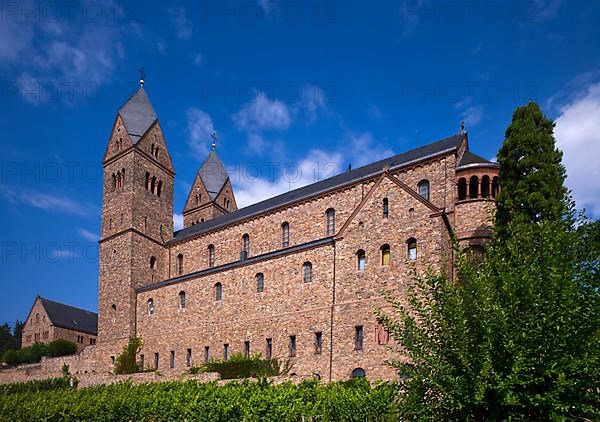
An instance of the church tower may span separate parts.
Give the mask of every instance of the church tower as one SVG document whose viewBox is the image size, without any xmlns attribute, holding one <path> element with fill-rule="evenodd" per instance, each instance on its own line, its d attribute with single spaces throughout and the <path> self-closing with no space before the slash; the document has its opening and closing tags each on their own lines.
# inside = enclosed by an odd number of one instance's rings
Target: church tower
<svg viewBox="0 0 600 422">
<path fill-rule="evenodd" d="M 211 152 L 198 171 L 184 207 L 184 227 L 188 227 L 237 210 L 237 206 L 234 195 L 230 179 L 224 166 L 216 152 L 216 135 L 213 133 L 213 140 Z"/>
<path fill-rule="evenodd" d="M 135 334 L 136 297 L 135 288 L 168 278 L 168 253 L 165 243 L 171 239 L 173 234 L 173 204 L 174 170 L 163 133 L 156 114 L 144 89 L 143 80 L 141 86 L 119 110 L 115 119 L 103 162 L 104 177 L 99 279 L 99 342 L 114 342 L 120 345 Z"/>
</svg>

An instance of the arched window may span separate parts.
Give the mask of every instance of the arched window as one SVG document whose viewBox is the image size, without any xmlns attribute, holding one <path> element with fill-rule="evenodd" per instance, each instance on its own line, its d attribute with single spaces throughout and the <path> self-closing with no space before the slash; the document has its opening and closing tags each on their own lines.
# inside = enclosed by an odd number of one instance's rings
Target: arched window
<svg viewBox="0 0 600 422">
<path fill-rule="evenodd" d="M 304 283 L 308 283 L 312 282 L 312 264 L 308 261 L 303 264 L 303 281 Z"/>
<path fill-rule="evenodd" d="M 222 301 L 222 287 L 221 283 L 216 283 L 215 286 L 215 297 L 216 301 Z"/>
<path fill-rule="evenodd" d="M 366 374 L 363 368 L 356 368 L 352 371 L 351 376 L 352 379 L 358 378 L 362 378 L 366 377 Z"/>
<path fill-rule="evenodd" d="M 145 177 L 145 186 L 146 190 L 150 190 L 150 176 L 149 172 L 146 172 Z"/>
<path fill-rule="evenodd" d="M 153 299 L 149 299 L 147 303 L 148 309 L 148 314 L 150 315 L 154 315 L 155 309 L 155 307 Z"/>
<path fill-rule="evenodd" d="M 416 239 L 412 238 L 410 238 L 407 242 L 407 256 L 408 260 L 416 260 L 417 258 L 417 243 Z"/>
<path fill-rule="evenodd" d="M 155 193 L 156 185 L 156 178 L 154 175 L 151 179 L 150 187 L 150 191 L 154 194 Z"/>
<path fill-rule="evenodd" d="M 289 223 L 287 222 L 283 222 L 281 228 L 282 226 L 282 247 L 288 247 L 289 245 Z"/>
<path fill-rule="evenodd" d="M 262 273 L 258 273 L 256 276 L 256 291 L 259 292 L 263 292 L 264 290 L 264 276 Z"/>
<path fill-rule="evenodd" d="M 478 196 L 479 181 L 477 176 L 473 176 L 470 178 L 469 185 L 469 196 L 472 200 L 473 199 L 477 198 Z"/>
<path fill-rule="evenodd" d="M 245 253 L 245 257 L 247 257 L 249 256 L 250 248 L 250 238 L 248 234 L 247 233 L 243 235 L 242 240 L 242 252 Z"/>
<path fill-rule="evenodd" d="M 464 177 L 459 179 L 457 186 L 458 192 L 458 200 L 465 200 L 467 196 L 467 183 L 465 178 Z"/>
<path fill-rule="evenodd" d="M 357 267 L 358 271 L 364 271 L 366 266 L 366 256 L 365 251 L 361 249 L 357 251 Z"/>
<path fill-rule="evenodd" d="M 490 180 L 489 176 L 485 175 L 484 175 L 481 180 L 481 197 L 485 198 L 489 197 L 490 185 Z"/>
<path fill-rule="evenodd" d="M 498 177 L 496 175 L 492 180 L 492 197 L 494 197 L 494 198 L 498 195 L 499 191 Z"/>
<path fill-rule="evenodd" d="M 156 193 L 159 198 L 161 195 L 162 188 L 163 182 L 161 181 L 159 181 L 157 186 L 157 190 Z"/>
<path fill-rule="evenodd" d="M 418 183 L 418 191 L 419 195 L 423 197 L 424 199 L 429 200 L 430 196 L 430 185 L 428 180 L 423 180 Z"/>
<path fill-rule="evenodd" d="M 149 263 L 151 269 L 156 269 L 157 265 L 157 261 L 155 257 L 151 255 Z"/>
<path fill-rule="evenodd" d="M 326 212 L 327 231 L 326 232 L 328 236 L 334 235 L 335 231 L 335 211 L 333 208 L 329 208 Z"/>
<path fill-rule="evenodd" d="M 381 265 L 384 266 L 389 266 L 391 261 L 391 254 L 390 247 L 388 244 L 384 244 L 380 249 L 381 249 Z"/>
<path fill-rule="evenodd" d="M 383 201 L 383 218 L 386 219 L 389 217 L 389 205 L 388 198 L 384 198 Z"/>
<path fill-rule="evenodd" d="M 210 268 L 214 267 L 215 263 L 215 248 L 212 244 L 208 246 L 208 256 L 209 266 Z"/>
<path fill-rule="evenodd" d="M 179 307 L 180 309 L 184 309 L 186 306 L 186 295 L 184 291 L 180 291 L 178 295 L 179 301 Z"/>
<path fill-rule="evenodd" d="M 182 275 L 184 271 L 184 263 L 183 259 L 184 259 L 182 254 L 179 254 L 177 257 L 177 271 L 179 275 Z"/>
</svg>

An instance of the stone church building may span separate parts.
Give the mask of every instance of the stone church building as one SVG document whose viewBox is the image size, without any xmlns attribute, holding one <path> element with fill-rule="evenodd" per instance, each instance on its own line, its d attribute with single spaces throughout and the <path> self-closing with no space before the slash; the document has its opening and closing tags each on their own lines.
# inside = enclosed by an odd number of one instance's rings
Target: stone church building
<svg viewBox="0 0 600 422">
<path fill-rule="evenodd" d="M 399 357 L 389 333 L 377 323 L 373 310 L 387 308 L 382 291 L 403 299 L 413 271 L 422 272 L 430 267 L 454 275 L 453 237 L 461 247 L 480 254 L 490 239 L 490 226 L 498 190 L 498 165 L 471 153 L 465 131 L 429 144 L 238 209 L 232 183 L 214 147 L 197 172 L 183 210 L 184 229 L 173 231 L 173 199 L 175 172 L 161 124 L 142 85 L 116 114 L 103 161 L 104 177 L 100 254 L 97 334 L 79 355 L 67 359 L 73 373 L 107 374 L 114 369 L 114 360 L 133 335 L 142 338 L 143 346 L 138 359 L 144 368 L 156 368 L 172 378 L 212 358 L 227 359 L 235 353 L 292 360 L 292 374 L 318 377 L 326 381 L 362 376 L 372 379 L 395 379 L 397 374 L 385 361 Z M 43 362 L 40 377 L 59 370 L 59 363 Z"/>
<path fill-rule="evenodd" d="M 389 334 L 375 321 L 374 310 L 386 306 L 382 290 L 403 297 L 412 270 L 422 271 L 431 266 L 454 274 L 454 260 L 451 239 L 455 235 L 461 245 L 477 252 L 489 241 L 491 216 L 498 187 L 498 165 L 471 153 L 465 132 L 238 209 L 232 184 L 214 146 L 198 171 L 183 210 L 184 229 L 173 232 L 173 197 L 175 173 L 168 146 L 158 118 L 143 86 L 117 112 L 104 158 L 104 183 L 100 251 L 98 344 L 93 347 L 94 362 L 100 367 L 110 366 L 130 336 L 140 336 L 144 344 L 139 358 L 143 365 L 180 373 L 211 358 L 228 359 L 234 352 L 248 355 L 259 352 L 265 357 L 292 358 L 294 374 L 317 376 L 325 380 L 337 380 L 364 375 L 373 379 L 389 379 L 397 376 L 385 362 L 395 356 Z"/>
</svg>

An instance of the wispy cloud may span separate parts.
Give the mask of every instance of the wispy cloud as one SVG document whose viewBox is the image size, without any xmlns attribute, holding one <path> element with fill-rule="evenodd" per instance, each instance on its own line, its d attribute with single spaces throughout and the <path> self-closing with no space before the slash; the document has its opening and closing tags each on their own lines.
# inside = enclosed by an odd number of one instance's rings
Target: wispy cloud
<svg viewBox="0 0 600 422">
<path fill-rule="evenodd" d="M 192 107 L 186 112 L 188 139 L 188 144 L 197 159 L 204 160 L 209 151 L 210 146 L 212 141 L 211 136 L 214 130 L 214 127 L 212 119 L 208 113 L 198 108 Z"/>
<path fill-rule="evenodd" d="M 90 242 L 95 242 L 99 240 L 100 238 L 99 234 L 90 231 L 82 228 L 78 228 L 77 232 L 81 237 Z"/>
<path fill-rule="evenodd" d="M 37 191 L 33 190 L 19 189 L 5 185 L 0 185 L 0 195 L 2 196 L 14 206 L 20 205 L 24 205 L 47 211 L 52 211 L 65 214 L 84 216 L 97 215 L 97 207 L 79 201 L 65 196 L 49 194 L 45 192 Z"/>
<path fill-rule="evenodd" d="M 176 8 L 168 8 L 167 12 L 175 28 L 175 33 L 176 37 L 182 40 L 189 40 L 192 36 L 193 29 L 191 21 L 187 17 L 187 13 L 183 7 Z"/>
<path fill-rule="evenodd" d="M 232 117 L 238 129 L 250 132 L 254 132 L 262 130 L 283 130 L 288 128 L 292 122 L 292 117 L 289 109 L 286 103 L 275 99 L 271 100 L 263 93 L 259 93 L 256 99 L 247 104 Z"/>
</svg>

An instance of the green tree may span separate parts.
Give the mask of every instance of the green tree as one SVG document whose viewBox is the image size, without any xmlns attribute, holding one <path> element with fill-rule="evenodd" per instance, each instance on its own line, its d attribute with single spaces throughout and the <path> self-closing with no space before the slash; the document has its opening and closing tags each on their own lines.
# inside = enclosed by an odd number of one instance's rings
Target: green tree
<svg viewBox="0 0 600 422">
<path fill-rule="evenodd" d="M 139 366 L 137 362 L 137 354 L 141 351 L 142 345 L 142 340 L 138 337 L 130 337 L 127 345 L 123 349 L 121 354 L 116 358 L 115 365 L 115 374 L 130 374 L 139 372 L 141 368 Z"/>
<path fill-rule="evenodd" d="M 47 349 L 47 356 L 52 357 L 56 357 L 60 356 L 71 355 L 77 353 L 77 345 L 74 343 L 65 339 L 58 339 L 49 343 Z"/>
<path fill-rule="evenodd" d="M 563 153 L 556 148 L 553 132 L 554 123 L 546 117 L 536 103 L 532 102 L 527 105 L 517 108 L 513 115 L 512 122 L 506 131 L 504 142 L 497 155 L 500 170 L 499 181 L 501 192 L 497 198 L 498 208 L 496 219 L 496 227 L 499 241 L 509 236 L 509 226 L 517 230 L 516 222 L 526 224 L 551 220 L 557 221 L 563 218 L 568 210 L 568 192 L 564 185 L 566 172 L 561 162 Z"/>
<path fill-rule="evenodd" d="M 25 324 L 23 321 L 17 320 L 16 319 L 15 324 L 15 325 L 13 329 L 13 340 L 14 348 L 19 350 L 22 346 L 21 340 L 22 332 L 23 329 Z"/>
<path fill-rule="evenodd" d="M 14 341 L 11 331 L 10 326 L 6 323 L 2 324 L 4 325 L 0 325 L 0 356 L 7 350 L 15 348 Z"/>
</svg>

